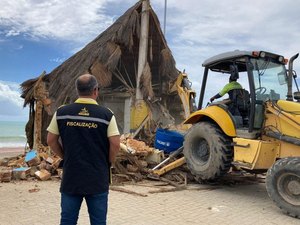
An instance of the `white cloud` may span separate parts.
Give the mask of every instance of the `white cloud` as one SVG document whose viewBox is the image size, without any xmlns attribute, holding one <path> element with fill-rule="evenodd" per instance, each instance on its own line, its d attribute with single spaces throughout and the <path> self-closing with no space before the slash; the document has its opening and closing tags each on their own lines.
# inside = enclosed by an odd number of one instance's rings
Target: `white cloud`
<svg viewBox="0 0 300 225">
<path fill-rule="evenodd" d="M 11 82 L 0 81 L 0 101 L 7 100 L 9 100 L 15 104 L 15 105 L 20 106 L 22 105 L 22 99 L 20 98 L 20 94 L 18 91 L 19 85 L 15 83 Z"/>
<path fill-rule="evenodd" d="M 28 117 L 28 109 L 23 109 L 23 100 L 20 96 L 20 93 L 19 84 L 11 82 L 1 81 L 0 82 L 0 105 L 1 103 L 0 112 L 0 120 L 15 120 L 13 121 L 22 120 L 26 120 Z"/>
<path fill-rule="evenodd" d="M 256 0 L 242 3 L 238 0 L 217 1 L 205 0 L 201 1 L 195 0 L 188 0 L 179 2 L 174 0 L 168 0 L 167 21 L 167 39 L 177 59 L 179 55 L 189 60 L 188 54 L 194 54 L 201 62 L 206 58 L 219 52 L 237 49 L 264 49 L 277 52 L 289 56 L 300 48 L 300 23 L 297 10 L 300 4 L 296 1 L 290 0 L 284 1 L 274 0 Z M 2 0 L 0 10 L 0 25 L 6 36 L 24 35 L 34 38 L 44 38 L 64 40 L 78 43 L 78 48 L 83 46 L 112 24 L 115 18 L 121 15 L 125 11 L 119 11 L 114 7 L 119 5 L 122 10 L 130 7 L 138 1 L 134 0 L 123 0 L 121 8 L 119 0 L 97 0 L 93 1 L 85 0 L 80 0 L 59 1 L 55 0 L 41 1 L 34 0 L 18 1 Z M 159 14 L 162 25 L 164 1 L 158 0 L 151 0 L 152 6 Z M 192 46 L 192 51 L 183 50 Z M 177 53 L 176 49 L 182 49 L 183 51 Z"/>
<path fill-rule="evenodd" d="M 64 58 L 53 58 L 55 59 L 50 59 L 51 62 L 62 63 L 67 59 Z"/>
<path fill-rule="evenodd" d="M 5 36 L 8 37 L 13 36 L 17 36 L 21 33 L 18 31 L 13 29 L 13 28 L 9 30 L 8 30 Z"/>
<path fill-rule="evenodd" d="M 106 1 L 102 0 L 88 1 L 90 0 L 80 0 L 59 1 L 55 0 L 41 1 L 32 0 L 22 1 L 18 1 L 2 0 L 0 10 L 1 19 L 0 20 L 0 26 L 4 27 L 5 35 L 8 36 L 14 36 L 22 34 L 28 36 L 36 38 L 47 38 L 54 39 L 71 40 L 77 42 L 84 42 L 99 34 L 99 31 L 103 30 L 112 23 L 112 18 L 104 14 L 104 8 Z"/>
</svg>

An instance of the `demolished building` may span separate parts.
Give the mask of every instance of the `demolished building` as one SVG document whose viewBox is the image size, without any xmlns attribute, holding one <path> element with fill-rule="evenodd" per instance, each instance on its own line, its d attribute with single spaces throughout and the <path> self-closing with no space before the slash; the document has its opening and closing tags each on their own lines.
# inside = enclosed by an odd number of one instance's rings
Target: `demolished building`
<svg viewBox="0 0 300 225">
<path fill-rule="evenodd" d="M 175 66 L 175 61 L 163 35 L 158 18 L 147 0 L 141 0 L 128 10 L 108 28 L 91 42 L 48 74 L 44 72 L 39 77 L 25 81 L 21 84 L 24 107 L 29 105 L 29 120 L 26 126 L 26 136 L 30 148 L 38 148 L 38 145 L 46 145 L 46 129 L 54 113 L 59 106 L 74 102 L 78 96 L 74 87 L 76 78 L 84 73 L 91 73 L 96 77 L 101 87 L 98 103 L 112 109 L 116 116 L 119 128 L 121 133 L 126 133 L 147 128 L 147 132 L 153 132 L 159 126 L 164 126 L 168 124 L 180 124 L 186 117 L 185 106 L 178 90 L 174 85 L 183 85 L 178 79 L 180 73 Z M 147 20 L 146 55 L 140 73 L 138 67 L 140 66 L 139 57 L 141 48 L 142 30 L 142 19 L 144 12 L 148 14 Z M 140 90 L 141 97 L 146 107 L 146 112 L 134 114 L 137 100 L 137 93 L 136 88 Z M 145 10 L 145 1 L 149 4 Z M 192 92 L 189 96 L 195 97 Z"/>
</svg>

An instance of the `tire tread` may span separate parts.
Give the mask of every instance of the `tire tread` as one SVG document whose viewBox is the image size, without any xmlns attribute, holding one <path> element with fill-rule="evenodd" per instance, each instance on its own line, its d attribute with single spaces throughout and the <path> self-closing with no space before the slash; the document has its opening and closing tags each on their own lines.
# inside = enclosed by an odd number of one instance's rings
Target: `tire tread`
<svg viewBox="0 0 300 225">
<path fill-rule="evenodd" d="M 224 134 L 217 125 L 211 123 L 205 122 L 201 122 L 197 124 L 196 124 L 191 128 L 190 132 L 197 132 L 194 130 L 197 130 L 199 125 L 205 127 L 202 129 L 208 129 L 213 132 L 214 137 L 218 139 L 219 150 L 220 151 L 215 154 L 221 154 L 220 159 L 221 157 L 221 162 L 219 162 L 219 167 L 212 176 L 203 179 L 203 177 L 202 176 L 201 180 L 214 180 L 219 178 L 226 174 L 230 168 L 233 157 L 233 153 L 231 145 L 231 139 Z M 186 161 L 189 168 L 191 172 L 196 178 L 198 180 L 202 175 L 197 171 L 193 170 L 193 166 L 190 163 L 190 159 L 186 158 Z M 188 157 L 186 155 L 186 153 L 184 157 Z M 188 141 L 190 140 L 184 140 L 186 141 L 184 142 Z M 186 151 L 188 150 L 184 150 L 184 152 Z"/>
<path fill-rule="evenodd" d="M 289 208 L 284 201 L 277 192 L 278 192 L 274 186 L 273 184 L 275 181 L 276 174 L 283 170 L 288 171 L 298 171 L 298 172 L 300 176 L 300 158 L 294 157 L 296 158 L 283 158 L 274 163 L 274 165 L 268 170 L 266 180 L 266 185 L 267 191 L 269 196 L 282 211 L 292 217 L 299 218 L 300 218 L 300 207 L 298 207 L 298 211 L 294 206 L 290 205 Z"/>
</svg>

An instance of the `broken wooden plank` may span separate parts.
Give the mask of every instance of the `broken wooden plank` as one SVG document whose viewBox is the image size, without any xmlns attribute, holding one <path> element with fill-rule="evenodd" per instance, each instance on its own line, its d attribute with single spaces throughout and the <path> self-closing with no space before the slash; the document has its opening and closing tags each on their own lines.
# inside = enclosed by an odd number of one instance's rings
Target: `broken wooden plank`
<svg viewBox="0 0 300 225">
<path fill-rule="evenodd" d="M 129 172 L 134 172 L 132 173 L 138 172 L 139 168 L 137 166 L 129 164 L 128 163 L 126 167 Z"/>
<path fill-rule="evenodd" d="M 181 185 L 181 186 L 169 188 L 162 188 L 158 190 L 149 191 L 147 192 L 152 194 L 157 193 L 161 193 L 172 192 L 186 190 L 204 191 L 206 190 L 207 191 L 216 190 L 214 189 L 218 189 L 221 187 L 195 187 L 191 188 L 185 185 Z"/>
<path fill-rule="evenodd" d="M 163 177 L 160 177 L 159 180 L 166 182 L 171 185 L 178 188 L 182 186 L 183 185 L 180 185 L 177 183 Z"/>
<path fill-rule="evenodd" d="M 24 163 L 24 157 L 22 157 L 18 159 L 13 159 L 8 162 L 8 167 L 21 167 Z"/>
<path fill-rule="evenodd" d="M 58 169 L 62 160 L 61 158 L 55 158 L 52 164 L 53 169 Z"/>
<path fill-rule="evenodd" d="M 144 194 L 136 192 L 129 190 L 127 190 L 123 188 L 112 186 L 110 186 L 110 190 L 115 191 L 121 192 L 125 193 L 139 196 L 143 197 L 147 197 L 149 195 L 145 194 Z"/>
<path fill-rule="evenodd" d="M 154 193 L 158 193 L 173 192 L 177 191 L 186 190 L 187 188 L 187 186 L 183 185 L 179 186 L 170 188 L 161 188 L 158 190 L 149 191 L 149 193 L 153 194 Z"/>
<path fill-rule="evenodd" d="M 149 182 L 147 183 L 136 183 L 133 185 L 138 186 L 146 187 L 155 188 L 161 188 L 163 186 L 168 186 L 169 184 L 165 182 Z"/>
<path fill-rule="evenodd" d="M 48 154 L 44 152 L 40 152 L 39 155 L 39 157 L 45 160 L 50 156 Z"/>
<path fill-rule="evenodd" d="M 61 178 L 62 180 L 63 173 L 63 169 L 56 169 L 57 173 L 60 179 Z"/>
<path fill-rule="evenodd" d="M 46 158 L 46 162 L 50 164 L 53 164 L 54 163 L 54 159 L 53 158 L 49 156 L 49 157 Z"/>
<path fill-rule="evenodd" d="M 146 124 L 150 119 L 149 115 L 146 116 L 146 117 L 135 132 L 134 133 L 132 137 L 133 138 L 135 138 L 141 130 L 142 129 L 143 129 Z"/>
<path fill-rule="evenodd" d="M 28 192 L 31 193 L 37 192 L 41 190 L 38 188 L 31 188 L 33 189 L 29 189 Z"/>
</svg>

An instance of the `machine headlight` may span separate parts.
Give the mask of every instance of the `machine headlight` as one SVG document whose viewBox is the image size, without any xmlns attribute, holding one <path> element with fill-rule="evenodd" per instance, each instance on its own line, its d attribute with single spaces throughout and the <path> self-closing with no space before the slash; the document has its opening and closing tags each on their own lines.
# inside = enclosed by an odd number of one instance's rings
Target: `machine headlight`
<svg viewBox="0 0 300 225">
<path fill-rule="evenodd" d="M 260 57 L 264 58 L 266 55 L 266 53 L 264 52 L 260 52 Z"/>
<path fill-rule="evenodd" d="M 279 56 L 278 61 L 283 63 L 284 61 L 284 57 L 283 56 Z"/>
</svg>

